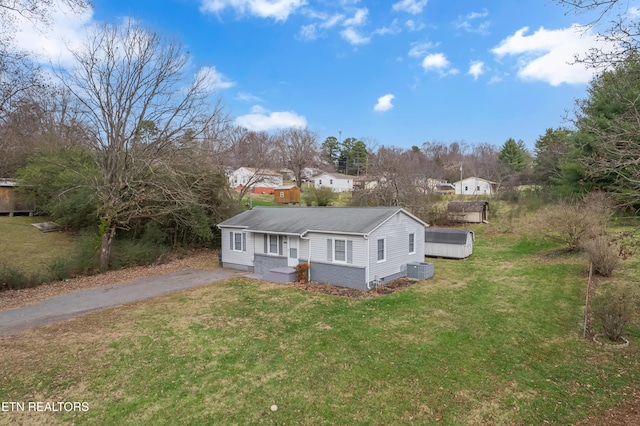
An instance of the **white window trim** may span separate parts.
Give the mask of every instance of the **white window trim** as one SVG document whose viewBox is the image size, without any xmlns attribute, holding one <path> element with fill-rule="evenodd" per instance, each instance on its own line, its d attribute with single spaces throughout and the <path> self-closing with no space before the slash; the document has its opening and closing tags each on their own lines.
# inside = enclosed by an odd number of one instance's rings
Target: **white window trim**
<svg viewBox="0 0 640 426">
<path fill-rule="evenodd" d="M 415 254 L 416 252 L 416 242 L 415 233 L 410 233 L 409 236 L 409 254 Z M 411 251 L 411 246 L 410 248 L 411 242 L 411 236 L 413 236 L 413 251 Z"/>
<path fill-rule="evenodd" d="M 232 232 L 233 244 L 233 250 L 231 251 L 238 252 L 243 252 L 242 248 L 242 233 L 240 232 Z M 236 247 L 236 236 L 237 234 L 240 238 L 240 248 L 239 251 Z"/>
<path fill-rule="evenodd" d="M 377 263 L 381 263 L 386 261 L 386 250 L 387 246 L 386 241 L 386 237 L 382 238 L 380 238 L 376 239 L 376 253 Z M 384 241 L 383 246 L 383 259 L 378 259 L 378 250 L 379 252 L 378 245 L 380 240 Z"/>
<path fill-rule="evenodd" d="M 348 253 L 347 252 L 347 240 L 345 239 L 333 239 L 333 262 L 337 263 L 346 264 L 347 264 Z M 336 241 L 340 241 L 344 242 L 344 260 L 340 260 L 336 259 Z"/>
<path fill-rule="evenodd" d="M 280 235 L 274 234 L 268 234 L 268 243 L 267 245 L 268 253 L 265 254 L 275 255 L 279 255 L 280 239 Z M 272 246 L 271 243 L 271 238 L 275 236 L 275 243 L 276 241 L 275 248 L 275 252 L 271 251 Z"/>
</svg>

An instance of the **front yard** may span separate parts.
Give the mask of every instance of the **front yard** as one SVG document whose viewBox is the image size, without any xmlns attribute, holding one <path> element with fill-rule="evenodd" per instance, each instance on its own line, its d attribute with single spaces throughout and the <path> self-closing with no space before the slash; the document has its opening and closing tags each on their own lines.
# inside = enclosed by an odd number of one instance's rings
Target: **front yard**
<svg viewBox="0 0 640 426">
<path fill-rule="evenodd" d="M 491 226 L 475 227 L 477 238 L 472 258 L 462 261 L 435 259 L 435 277 L 392 294 L 368 299 L 352 299 L 308 292 L 295 287 L 240 279 L 125 306 L 0 339 L 0 355 L 3 361 L 0 401 L 87 401 L 89 410 L 66 413 L 0 412 L 0 423 L 151 424 L 372 424 L 572 424 L 628 399 L 640 385 L 640 332 L 636 314 L 635 325 L 629 328 L 630 347 L 617 352 L 604 350 L 581 338 L 586 270 L 582 256 L 563 254 L 555 245 L 521 233 L 503 232 Z M 638 261 L 629 259 L 615 282 L 632 283 L 637 275 Z"/>
</svg>

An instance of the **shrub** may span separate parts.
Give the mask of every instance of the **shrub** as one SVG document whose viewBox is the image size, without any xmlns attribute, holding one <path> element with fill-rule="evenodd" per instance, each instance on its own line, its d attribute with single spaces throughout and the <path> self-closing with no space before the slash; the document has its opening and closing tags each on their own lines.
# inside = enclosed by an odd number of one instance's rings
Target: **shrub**
<svg viewBox="0 0 640 426">
<path fill-rule="evenodd" d="M 588 259 L 593 265 L 593 269 L 596 274 L 601 276 L 608 277 L 612 276 L 614 270 L 620 266 L 621 260 L 620 256 L 621 248 L 617 242 L 610 236 L 606 234 L 601 234 L 581 241 L 580 246 L 586 251 Z"/>
<path fill-rule="evenodd" d="M 581 249 L 581 240 L 594 237 L 603 233 L 605 227 L 613 212 L 611 201 L 606 195 L 599 193 L 592 193 L 580 201 L 562 201 L 545 209 L 540 216 L 540 227 L 544 236 L 562 244 L 570 251 L 577 251 Z"/>
<path fill-rule="evenodd" d="M 313 205 L 322 206 L 328 206 L 333 201 L 337 198 L 337 194 L 332 191 L 330 187 L 323 187 L 319 188 L 310 188 L 306 189 L 303 197 L 305 204 L 309 206 Z"/>
<path fill-rule="evenodd" d="M 34 287 L 40 284 L 42 280 L 35 274 L 27 274 L 19 270 L 9 267 L 0 268 L 0 291 L 11 290 L 16 290 L 26 288 Z"/>
<path fill-rule="evenodd" d="M 122 269 L 120 268 L 142 265 L 149 265 L 157 262 L 169 249 L 165 246 L 146 241 L 134 240 L 116 240 L 113 245 L 110 262 L 111 269 Z"/>
<path fill-rule="evenodd" d="M 308 281 L 308 277 L 309 263 L 305 262 L 297 265 L 295 269 L 296 270 L 296 274 L 297 282 L 306 282 Z"/>
<path fill-rule="evenodd" d="M 594 305 L 594 316 L 598 321 L 604 335 L 610 340 L 614 342 L 620 342 L 623 335 L 625 326 L 629 322 L 631 313 L 630 307 L 626 301 L 624 296 L 610 296 L 602 296 Z"/>
</svg>

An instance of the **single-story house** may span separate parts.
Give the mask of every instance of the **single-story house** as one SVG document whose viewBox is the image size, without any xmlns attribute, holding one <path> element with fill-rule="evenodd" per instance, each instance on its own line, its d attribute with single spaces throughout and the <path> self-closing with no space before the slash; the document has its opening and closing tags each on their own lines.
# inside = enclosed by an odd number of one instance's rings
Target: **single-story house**
<svg viewBox="0 0 640 426">
<path fill-rule="evenodd" d="M 462 259 L 469 257 L 472 253 L 473 249 L 473 241 L 475 241 L 475 235 L 473 231 L 460 229 L 434 228 L 427 228 L 425 231 L 425 256 L 430 257 L 440 257 Z"/>
<path fill-rule="evenodd" d="M 456 222 L 475 223 L 479 223 L 488 222 L 489 204 L 487 201 L 477 201 L 475 202 L 449 202 L 447 209 L 447 217 L 451 220 Z"/>
<path fill-rule="evenodd" d="M 309 279 L 339 286 L 366 290 L 407 274 L 407 263 L 424 262 L 424 245 L 422 241 L 426 223 L 402 208 L 394 207 L 256 207 L 235 216 L 219 224 L 222 235 L 222 248 L 221 259 L 223 267 L 245 270 L 264 275 L 265 279 L 275 273 L 284 273 L 290 281 L 295 267 L 302 262 L 309 262 Z"/>
<path fill-rule="evenodd" d="M 454 182 L 455 190 L 455 194 L 460 195 L 491 195 L 495 194 L 495 183 L 485 179 L 477 177 L 468 177 L 460 181 Z"/>
<path fill-rule="evenodd" d="M 274 202 L 282 204 L 300 204 L 300 196 L 301 190 L 295 185 L 287 185 L 274 188 Z"/>
<path fill-rule="evenodd" d="M 283 177 L 281 173 L 270 169 L 260 168 L 240 167 L 232 172 L 228 177 L 231 187 L 238 189 L 249 187 L 251 192 L 257 193 L 272 194 L 274 193 L 274 188 L 283 185 Z"/>
<path fill-rule="evenodd" d="M 327 187 L 331 188 L 332 191 L 337 192 L 349 192 L 353 191 L 354 187 L 354 176 L 351 176 L 338 173 L 331 173 L 325 172 L 312 178 L 313 183 L 316 188 Z"/>
<path fill-rule="evenodd" d="M 25 194 L 19 193 L 16 189 L 18 186 L 17 182 L 6 179 L 0 179 L 0 214 L 8 214 L 12 216 L 16 213 L 27 213 L 31 216 L 35 210 L 35 202 L 29 199 Z"/>
</svg>

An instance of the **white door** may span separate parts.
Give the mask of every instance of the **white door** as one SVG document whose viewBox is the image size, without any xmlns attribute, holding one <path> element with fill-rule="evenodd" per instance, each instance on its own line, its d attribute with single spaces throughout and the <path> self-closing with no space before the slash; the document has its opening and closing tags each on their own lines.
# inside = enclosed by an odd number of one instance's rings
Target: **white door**
<svg viewBox="0 0 640 426">
<path fill-rule="evenodd" d="M 297 266 L 299 262 L 298 260 L 299 254 L 298 249 L 299 251 L 299 241 L 298 237 L 290 236 L 288 238 L 288 266 L 293 267 Z"/>
</svg>

